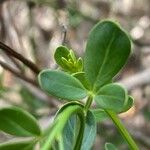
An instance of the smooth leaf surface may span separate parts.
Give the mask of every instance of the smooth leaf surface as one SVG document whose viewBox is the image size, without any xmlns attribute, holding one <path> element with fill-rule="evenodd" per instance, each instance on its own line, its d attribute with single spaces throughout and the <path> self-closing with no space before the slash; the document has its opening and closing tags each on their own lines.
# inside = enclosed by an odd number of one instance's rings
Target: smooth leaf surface
<svg viewBox="0 0 150 150">
<path fill-rule="evenodd" d="M 130 53 L 131 45 L 130 41 L 128 37 L 124 31 L 115 23 L 111 21 L 104 21 L 95 25 L 95 26 L 91 31 L 89 35 L 86 47 L 85 55 L 84 60 L 84 68 L 86 77 L 89 81 L 92 86 L 93 86 L 94 90 L 98 90 L 99 88 L 100 87 L 112 80 L 112 79 L 124 65 L 125 64 Z"/>
<path fill-rule="evenodd" d="M 62 138 L 63 140 L 61 141 L 63 146 L 63 149 L 68 150 L 73 150 L 74 144 L 74 142 L 77 136 L 77 132 L 75 126 L 77 122 L 76 123 L 77 119 L 76 121 L 77 118 L 76 117 L 78 116 L 74 115 L 72 116 L 71 116 L 67 122 L 67 124 L 66 124 L 62 134 Z"/>
<path fill-rule="evenodd" d="M 73 150 L 75 143 L 74 143 L 77 136 L 78 130 L 77 130 L 80 126 L 78 121 L 78 126 L 77 124 L 78 116 L 77 114 L 74 114 L 70 116 L 70 119 L 69 117 L 64 127 L 61 137 L 58 142 L 59 144 L 60 142 L 62 146 L 63 145 L 61 149 L 62 150 Z M 81 109 L 83 109 L 83 105 L 80 104 L 80 103 L 73 101 L 74 102 L 70 102 L 66 104 L 62 107 L 61 108 L 57 113 L 56 117 L 56 119 L 58 115 L 59 117 L 65 110 L 66 109 L 71 106 L 71 107 L 77 105 L 81 107 Z"/>
<path fill-rule="evenodd" d="M 105 150 L 117 150 L 117 148 L 111 143 L 106 143 L 105 146 Z"/>
<path fill-rule="evenodd" d="M 78 124 L 79 124 L 78 120 L 76 115 L 73 115 L 68 121 L 64 128 L 62 136 L 63 140 L 64 149 L 67 150 L 73 150 L 74 147 L 73 147 L 77 139 Z M 83 139 L 82 143 L 81 150 L 90 150 L 94 142 L 96 135 L 96 124 L 94 116 L 91 111 L 88 111 L 84 132 Z"/>
<path fill-rule="evenodd" d="M 86 90 L 81 83 L 81 82 L 74 77 L 72 76 L 67 73 L 59 71 L 49 70 L 43 70 L 39 75 L 39 82 L 41 87 L 51 95 L 56 96 L 56 97 L 68 100 L 80 100 L 87 96 L 87 92 Z"/>
<path fill-rule="evenodd" d="M 9 134 L 15 135 L 18 136 L 40 136 L 41 132 L 40 128 L 37 122 L 36 123 L 36 119 L 27 112 L 19 108 L 15 107 L 11 107 L 9 108 L 4 108 L 0 109 L 0 130 L 1 130 Z"/>
<path fill-rule="evenodd" d="M 132 97 L 130 96 L 128 96 L 128 100 L 126 104 L 121 112 L 125 112 L 129 110 L 133 105 L 134 101 Z"/>
<path fill-rule="evenodd" d="M 92 109 L 91 111 L 93 114 L 95 118 L 95 121 L 98 122 L 104 121 L 104 120 L 109 118 L 109 117 L 105 111 L 102 109 L 98 108 L 96 109 Z"/>
<path fill-rule="evenodd" d="M 62 57 L 68 59 L 69 51 L 69 49 L 67 47 L 63 46 L 59 46 L 56 50 L 54 56 L 56 63 L 60 66 L 65 69 L 68 69 L 68 66 L 62 61 Z"/>
<path fill-rule="evenodd" d="M 88 111 L 86 119 L 86 123 L 84 133 L 82 144 L 81 150 L 91 150 L 91 148 L 93 145 L 95 140 L 96 134 L 96 124 L 94 116 L 92 112 L 90 111 Z"/>
<path fill-rule="evenodd" d="M 116 112 L 121 112 L 124 107 L 125 106 L 126 106 L 128 98 L 127 91 L 121 86 L 117 84 L 111 83 L 113 84 L 108 84 L 104 86 L 101 88 L 100 89 L 94 99 L 95 99 L 97 106 L 98 106 L 104 109 L 108 109 L 112 110 Z"/>
<path fill-rule="evenodd" d="M 66 104 L 59 110 L 51 127 L 46 131 L 44 135 L 45 137 L 45 141 L 43 142 L 41 150 L 46 150 L 51 148 L 54 141 L 59 139 L 61 134 L 62 133 L 65 126 L 67 122 L 71 116 L 77 114 L 79 116 L 82 126 L 81 124 L 80 128 L 84 128 L 83 127 L 84 124 L 82 124 L 84 119 L 84 115 L 83 106 L 80 104 L 76 102 L 71 102 L 67 104 Z"/>
<path fill-rule="evenodd" d="M 73 76 L 79 80 L 86 89 L 90 89 L 90 86 L 88 82 L 85 77 L 85 73 L 83 72 L 76 72 L 78 73 L 74 73 Z"/>
<path fill-rule="evenodd" d="M 33 141 L 24 141 L 26 142 L 22 141 L 20 142 L 13 142 L 1 143 L 0 146 L 0 150 L 33 150 L 34 145 Z"/>
</svg>

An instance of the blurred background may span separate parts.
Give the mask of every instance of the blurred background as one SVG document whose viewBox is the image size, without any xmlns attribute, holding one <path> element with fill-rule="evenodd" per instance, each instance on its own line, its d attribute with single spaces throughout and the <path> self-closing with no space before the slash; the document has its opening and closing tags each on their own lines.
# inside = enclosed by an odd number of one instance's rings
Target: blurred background
<svg viewBox="0 0 150 150">
<path fill-rule="evenodd" d="M 150 0 L 0 0 L 0 40 L 2 43 L 0 43 L 0 107 L 3 107 L 13 105 L 23 108 L 34 115 L 40 122 L 43 128 L 47 126 L 51 121 L 56 111 L 63 104 L 49 96 L 40 89 L 37 83 L 37 75 L 40 70 L 47 68 L 56 68 L 56 65 L 53 59 L 53 55 L 58 45 L 65 43 L 70 48 L 74 50 L 78 56 L 82 56 L 85 46 L 89 30 L 100 20 L 110 18 L 117 21 L 127 30 L 131 37 L 133 42 L 133 51 L 127 64 L 115 80 L 123 84 L 129 91 L 135 100 L 134 106 L 127 112 L 123 114 L 120 114 L 120 117 L 139 145 L 141 150 L 150 150 Z M 122 138 L 110 120 L 106 120 L 98 124 L 98 132 L 93 150 L 101 150 L 105 142 L 113 142 L 120 150 L 128 150 L 127 145 Z M 0 143 L 12 138 L 12 137 L 1 132 L 0 133 Z M 12 55 L 6 50 L 8 49 L 3 43 L 4 43 L 14 50 Z M 17 54 L 21 54 L 23 57 L 18 61 Z M 27 58 L 28 64 L 23 58 Z M 30 61 L 34 63 L 33 65 Z"/>
</svg>

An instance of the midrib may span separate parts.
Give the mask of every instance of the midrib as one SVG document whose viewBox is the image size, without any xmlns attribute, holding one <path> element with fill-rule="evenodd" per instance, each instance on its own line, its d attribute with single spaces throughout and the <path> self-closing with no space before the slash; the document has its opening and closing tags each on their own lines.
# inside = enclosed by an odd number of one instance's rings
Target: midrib
<svg viewBox="0 0 150 150">
<path fill-rule="evenodd" d="M 112 39 L 111 37 L 110 41 L 106 49 L 106 51 L 103 62 L 102 66 L 101 66 L 96 78 L 94 85 L 95 85 L 96 81 L 97 83 L 98 78 L 101 73 L 102 69 L 103 71 L 103 66 L 105 65 L 107 58 L 108 55 L 110 50 L 110 47 L 115 37 L 115 29 L 112 36 Z"/>
<path fill-rule="evenodd" d="M 10 118 L 6 117 L 4 118 L 2 118 L 8 121 L 11 125 L 15 127 L 15 129 L 17 129 L 19 130 L 17 131 L 22 130 L 22 133 L 28 135 L 33 135 L 23 127 L 21 126 L 16 122 L 11 120 Z"/>
</svg>

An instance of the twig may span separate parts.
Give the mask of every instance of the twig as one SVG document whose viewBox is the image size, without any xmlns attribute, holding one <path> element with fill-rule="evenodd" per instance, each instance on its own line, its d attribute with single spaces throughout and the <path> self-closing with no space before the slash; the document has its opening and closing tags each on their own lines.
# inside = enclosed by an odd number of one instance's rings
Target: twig
<svg viewBox="0 0 150 150">
<path fill-rule="evenodd" d="M 37 87 L 39 86 L 35 81 L 27 77 L 22 74 L 21 74 L 12 68 L 8 65 L 2 61 L 0 59 L 0 65 L 5 69 L 9 71 L 19 78 Z"/>
<path fill-rule="evenodd" d="M 23 56 L 15 51 L 11 48 L 1 42 L 0 43 L 0 48 L 8 55 L 10 55 L 19 60 L 31 69 L 36 75 L 39 74 L 40 70 L 34 63 L 27 59 Z"/>
<path fill-rule="evenodd" d="M 9 3 L 7 5 L 8 9 L 7 7 L 8 12 L 7 16 L 8 14 L 8 18 L 11 22 L 11 24 L 12 24 L 17 36 L 18 41 L 21 47 L 23 48 L 24 46 L 23 47 L 23 43 L 21 39 L 22 38 L 18 38 L 22 35 L 20 35 L 18 30 L 14 22 L 13 17 L 11 14 L 10 9 L 11 11 L 11 3 L 9 0 Z M 14 58 L 9 55 L 7 55 L 9 58 L 13 63 L 20 71 L 20 72 L 24 73 L 24 69 L 22 67 L 15 58 Z M 3 24 L 3 28 L 6 28 L 6 30 L 8 26 L 7 26 Z M 9 35 L 8 38 L 12 44 L 12 41 Z"/>
<path fill-rule="evenodd" d="M 56 107 L 56 108 L 60 106 L 61 103 L 60 102 L 55 100 L 51 100 L 51 97 L 46 93 L 39 87 L 38 83 L 31 79 L 27 77 L 22 74 L 19 73 L 15 70 L 9 66 L 5 63 L 0 60 L 0 65 L 5 69 L 9 71 L 15 75 L 17 77 L 23 80 L 24 81 L 26 81 L 23 83 L 28 83 L 32 84 L 33 86 L 33 88 L 31 88 L 31 85 L 29 86 L 26 84 L 25 84 L 26 86 L 27 87 L 31 90 L 33 94 L 38 95 L 36 96 L 40 97 L 40 99 L 45 99 L 48 104 L 52 107 Z"/>
<path fill-rule="evenodd" d="M 20 64 L 16 61 L 18 60 L 14 60 L 16 59 L 14 58 L 9 55 L 6 56 L 12 61 L 12 62 L 19 70 L 21 73 L 24 73 L 24 71 Z"/>
<path fill-rule="evenodd" d="M 65 45 L 66 43 L 66 38 L 67 32 L 67 28 L 64 24 L 62 27 L 63 37 L 62 41 L 62 45 Z"/>
<path fill-rule="evenodd" d="M 26 84 L 25 84 L 32 92 L 33 93 L 39 97 L 41 98 L 39 99 L 45 99 L 51 107 L 56 107 L 56 108 L 60 106 L 61 103 L 60 102 L 55 100 L 51 100 L 51 97 L 46 93 L 39 87 L 38 83 L 31 79 L 18 72 L 12 68 L 2 61 L 0 59 L 0 65 L 5 69 L 9 71 L 15 75 L 17 77 L 23 80 L 24 81 L 26 81 L 23 83 L 30 83 L 31 85 L 29 86 Z M 32 84 L 33 86 L 33 88 L 31 88 L 31 86 Z"/>
</svg>

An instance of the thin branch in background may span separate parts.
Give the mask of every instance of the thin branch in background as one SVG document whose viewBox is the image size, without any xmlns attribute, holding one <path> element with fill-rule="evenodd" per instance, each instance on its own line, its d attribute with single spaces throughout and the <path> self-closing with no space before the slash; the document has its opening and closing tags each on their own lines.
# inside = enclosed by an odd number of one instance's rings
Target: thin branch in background
<svg viewBox="0 0 150 150">
<path fill-rule="evenodd" d="M 21 74 L 17 71 L 12 68 L 8 65 L 2 61 L 0 59 L 0 65 L 5 69 L 9 71 L 19 78 L 37 87 L 39 87 L 38 83 L 35 81 L 25 76 L 21 73 Z"/>
<path fill-rule="evenodd" d="M 18 69 L 20 69 L 18 70 L 22 73 L 24 73 L 24 69 L 22 67 L 17 61 L 17 60 L 9 55 L 6 56 L 9 57 L 9 58 L 16 67 Z"/>
<path fill-rule="evenodd" d="M 2 61 L 0 59 L 0 65 L 5 69 L 9 71 L 15 75 L 17 77 L 23 80 L 24 81 L 26 82 L 24 83 L 29 83 L 38 90 L 42 92 L 40 93 L 42 93 L 47 96 L 47 97 L 46 101 L 50 103 L 48 104 L 52 107 L 57 107 L 61 104 L 57 101 L 52 101 L 49 95 L 43 91 L 42 91 L 37 82 L 32 79 L 31 79 L 27 77 L 21 73 L 15 70 L 8 65 Z M 24 64 L 30 68 L 36 75 L 40 72 L 40 69 L 33 63 L 29 60 L 25 58 L 20 54 L 16 52 L 11 48 L 1 42 L 0 43 L 0 47 L 10 59 L 11 55 L 13 59 L 13 57 L 19 60 Z"/>
<path fill-rule="evenodd" d="M 64 24 L 62 27 L 62 32 L 63 36 L 62 41 L 62 45 L 65 45 L 66 43 L 67 30 L 67 28 Z"/>
<path fill-rule="evenodd" d="M 29 89 L 34 93 L 37 93 L 34 95 L 38 95 L 38 97 L 40 97 L 39 95 L 44 94 L 46 97 L 46 102 L 50 105 L 48 106 L 54 107 L 58 108 L 56 107 L 60 106 L 61 103 L 60 102 L 55 100 L 53 101 L 49 95 L 42 90 L 41 89 L 36 81 L 33 80 L 27 77 L 22 74 L 21 74 L 12 68 L 8 65 L 2 61 L 0 59 L 0 67 L 1 65 L 4 69 L 9 71 L 17 77 L 23 80 L 24 81 L 26 82 L 24 83 L 28 83 L 32 85 L 33 85 L 38 92 L 33 92 L 34 91 L 35 91 L 33 87 L 31 90 L 31 86 L 28 86 Z"/>
<path fill-rule="evenodd" d="M 6 45 L 4 43 L 0 42 L 0 49 L 1 49 L 8 55 L 10 55 L 19 60 L 33 71 L 36 75 L 39 74 L 40 70 L 34 63 L 27 59 L 25 57 L 18 53 L 14 50 Z"/>
<path fill-rule="evenodd" d="M 14 22 L 14 17 L 12 15 L 11 10 L 10 12 L 11 8 L 11 2 L 10 0 L 7 6 L 8 8 L 7 7 L 8 13 L 8 19 L 10 20 L 15 32 L 17 36 L 18 41 L 21 48 L 24 49 L 24 46 L 21 37 L 20 39 L 21 35 L 18 30 Z M 15 59 L 9 55 L 7 55 L 14 64 L 20 71 L 20 72 L 24 73 L 24 69 L 22 67 L 17 61 L 16 59 Z M 12 41 L 9 35 L 8 38 L 10 42 L 11 44 L 12 42 Z"/>
</svg>

